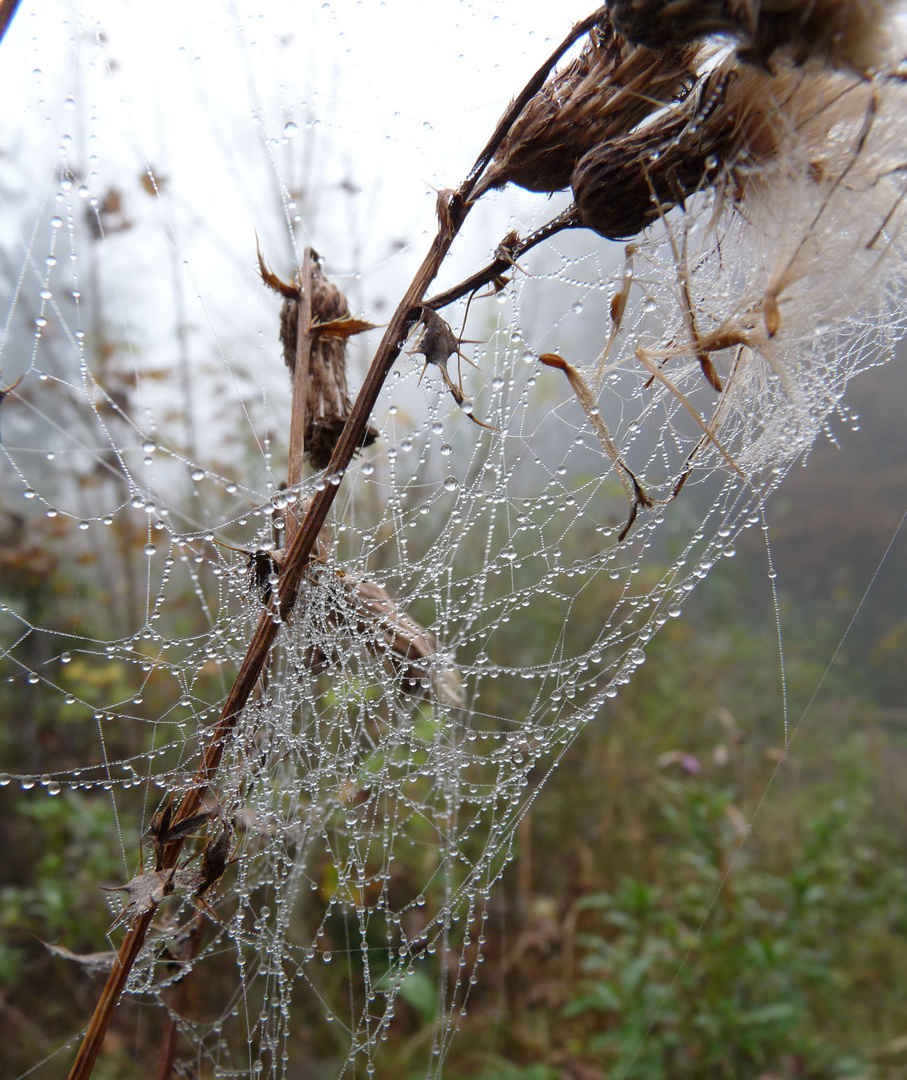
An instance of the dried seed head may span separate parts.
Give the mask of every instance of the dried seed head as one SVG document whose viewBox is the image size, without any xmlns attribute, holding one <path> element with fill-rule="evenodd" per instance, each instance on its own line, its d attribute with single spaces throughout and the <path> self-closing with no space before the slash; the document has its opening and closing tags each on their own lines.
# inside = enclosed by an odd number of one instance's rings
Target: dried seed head
<svg viewBox="0 0 907 1080">
<path fill-rule="evenodd" d="M 349 317 L 351 313 L 343 293 L 325 277 L 316 256 L 312 261 L 312 288 L 311 307 L 313 324 L 321 323 Z M 302 295 L 302 284 L 300 272 L 296 271 L 293 277 L 293 285 L 296 291 L 296 297 L 286 296 L 281 312 L 280 331 L 280 340 L 283 347 L 284 360 L 291 374 L 295 373 L 297 342 L 298 310 L 297 301 Z M 345 369 L 342 374 L 343 393 L 346 393 Z M 346 368 L 342 357 L 341 367 Z"/>
<path fill-rule="evenodd" d="M 827 65 L 866 74 L 887 64 L 891 41 L 889 21 L 897 0 L 611 0 L 609 10 L 615 26 L 632 42 L 658 50 L 670 48 L 718 34 L 737 39 L 739 58 L 758 66 L 766 66 L 779 52 L 798 64 L 814 58 Z"/>
<path fill-rule="evenodd" d="M 727 92 L 727 77 L 723 74 L 714 73 L 704 79 L 682 108 L 666 114 L 643 129 L 602 144 L 589 151 L 578 163 L 572 178 L 574 197 L 582 224 L 610 240 L 628 239 L 636 235 L 688 195 L 709 182 L 711 176 L 720 171 L 722 145 L 729 137 L 727 114 L 723 113 L 717 122 L 710 125 L 706 122 L 719 108 Z"/>
<path fill-rule="evenodd" d="M 322 469 L 328 465 L 351 408 L 346 377 L 346 345 L 344 336 L 323 334 L 316 338 L 311 348 L 305 410 L 306 422 L 304 436 L 305 457 L 315 469 Z M 292 285 L 287 285 L 265 270 L 262 262 L 262 277 L 267 285 L 284 296 L 280 322 L 280 338 L 285 362 L 292 376 L 295 372 L 297 351 L 298 307 L 303 288 L 300 272 L 295 272 Z M 350 318 L 350 309 L 342 292 L 324 276 L 316 256 L 312 259 L 311 286 L 311 313 L 313 326 Z M 359 448 L 368 447 L 377 439 L 378 431 L 368 426 Z"/>
<path fill-rule="evenodd" d="M 791 62 L 779 63 L 777 74 L 741 63 L 732 56 L 702 79 L 684 104 L 629 135 L 593 149 L 578 164 L 573 176 L 574 197 L 582 224 L 610 239 L 626 239 L 634 236 L 690 196 L 707 187 L 714 187 L 720 196 L 739 200 L 752 185 L 762 183 L 764 165 L 787 153 L 807 154 L 812 172 L 822 172 L 828 133 L 848 112 L 847 88 L 852 77 L 837 77 L 818 66 L 799 67 Z"/>
<path fill-rule="evenodd" d="M 475 199 L 490 188 L 502 187 L 511 182 L 533 191 L 549 193 L 567 188 L 576 161 L 593 146 L 631 130 L 661 104 L 682 98 L 692 81 L 695 47 L 683 47 L 659 53 L 629 45 L 613 28 L 607 17 L 591 32 L 588 44 L 572 63 L 552 77 L 531 100 L 506 137 L 474 192 Z"/>
</svg>

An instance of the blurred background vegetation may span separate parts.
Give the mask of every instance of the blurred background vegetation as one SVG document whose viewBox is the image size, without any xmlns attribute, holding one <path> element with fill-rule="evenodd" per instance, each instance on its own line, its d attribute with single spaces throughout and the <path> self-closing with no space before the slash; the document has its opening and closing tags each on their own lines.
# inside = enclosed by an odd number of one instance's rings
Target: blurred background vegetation
<svg viewBox="0 0 907 1080">
<path fill-rule="evenodd" d="M 785 730 L 780 655 L 766 549 L 759 528 L 742 533 L 734 559 L 725 559 L 649 645 L 647 662 L 604 714 L 580 733 L 521 820 L 512 865 L 492 900 L 478 981 L 443 1069 L 450 1080 L 692 1080 L 718 1077 L 739 1080 L 891 1080 L 907 1076 L 907 814 L 902 778 L 907 768 L 907 544 L 897 530 L 907 499 L 902 410 L 907 393 L 906 366 L 895 362 L 855 380 L 848 404 L 868 419 L 859 431 L 841 430 L 841 448 L 824 439 L 783 485 L 766 512 L 782 622 L 789 721 Z M 78 1033 L 94 1007 L 104 975 L 48 949 L 46 942 L 82 954 L 106 949 L 111 913 L 97 884 L 118 885 L 140 856 L 138 829 L 157 793 L 140 779 L 126 791 L 118 772 L 116 808 L 103 786 L 54 793 L 49 783 L 0 786 L 0 1074 L 17 1077 L 49 1058 L 37 1076 L 65 1076 Z M 74 518 L 23 512 L 19 483 L 0 491 L 0 601 L 48 632 L 26 637 L 16 658 L 38 672 L 57 648 L 53 633 L 103 641 L 128 636 L 143 618 L 146 531 L 123 516 L 86 538 Z M 150 245 L 135 240 L 127 209 L 166 185 L 161 178 L 150 191 L 107 191 L 95 216 L 106 238 L 81 236 L 78 247 L 88 284 L 81 302 L 88 365 L 109 398 L 97 410 L 113 428 L 138 414 L 136 361 L 127 340 L 134 327 L 112 326 L 100 302 L 114 279 L 141 296 L 150 278 L 125 273 Z M 4 670 L 0 674 L 0 768 L 22 776 L 76 771 L 98 757 L 99 736 L 112 760 L 146 752 L 150 725 L 109 724 Z M 180 392 L 162 391 L 184 432 L 185 459 L 198 461 L 198 398 L 214 413 L 255 398 L 261 347 L 250 332 L 236 349 L 253 372 L 239 389 L 224 384 L 207 323 L 187 345 L 185 314 L 174 299 L 171 367 L 141 370 L 144 382 L 176 377 Z M 420 970 L 403 985 L 378 1075 L 415 1079 L 424 1075 L 436 1011 L 435 986 Z M 134 997 L 121 1005 L 94 1076 L 101 1080 L 149 1075 L 165 1020 L 158 999 Z M 59 673 L 59 685 L 78 701 L 128 702 L 138 718 L 161 715 L 172 700 L 152 679 L 136 703 L 144 675 L 136 666 L 84 662 L 76 649 Z M 296 1014 L 293 1059 L 306 1061 L 298 1080 L 337 1076 L 347 1049 L 316 1001 Z M 165 615 L 174 638 L 207 632 L 188 574 Z M 223 990 L 210 972 L 190 985 L 185 1013 L 209 1024 L 223 1008 Z M 123 478 L 93 462 L 60 474 L 86 504 Z M 506 630 L 535 656 L 550 656 L 561 627 L 530 617 Z M 344 925 L 326 928 L 336 986 L 355 976 L 355 960 L 343 961 Z M 261 449 L 232 446 L 232 460 L 206 462 L 225 476 L 263 467 Z M 251 198 L 258 227 L 287 239 L 284 207 Z M 62 391 L 41 401 L 62 429 L 78 424 L 78 410 Z M 200 700 L 220 701 L 224 687 L 203 669 L 192 693 Z M 9 401 L 3 408 L 4 438 L 28 439 Z M 27 347 L 35 314 L 24 302 L 14 312 Z M 175 244 L 159 262 L 181 295 Z M 659 539 L 663 564 L 671 562 L 670 513 Z M 4 647 L 22 630 L 0 609 Z M 41 361 L 53 373 L 55 342 L 49 328 Z M 572 536 L 562 545 L 568 566 L 586 538 Z M 696 514 L 691 487 L 670 511 Z M 236 290 L 224 289 L 223 305 L 244 313 Z M 225 983 L 235 986 L 235 958 L 224 954 Z M 288 193 L 307 209 L 303 180 Z M 6 267 L 10 296 L 16 279 L 12 258 Z M 307 192 L 334 190 L 315 177 Z"/>
<path fill-rule="evenodd" d="M 480 975 L 443 1074 L 501 1080 L 712 1078 L 890 1078 L 907 1075 L 907 807 L 902 796 L 907 746 L 903 645 L 907 629 L 903 536 L 878 568 L 907 500 L 907 473 L 897 454 L 905 372 L 894 364 L 856 382 L 852 402 L 872 423 L 816 448 L 808 467 L 791 475 L 767 513 L 784 635 L 790 746 L 785 750 L 779 652 L 765 546 L 757 528 L 742 535 L 736 558 L 722 561 L 684 610 L 655 637 L 646 665 L 605 714 L 582 731 L 539 793 L 519 828 L 514 862 L 492 902 Z M 104 790 L 48 792 L 39 785 L 0 789 L 0 1055 L 5 1075 L 17 1075 L 58 1049 L 89 1016 L 102 976 L 47 950 L 44 941 L 85 953 L 102 948 L 110 915 L 96 884 L 122 881 L 122 834 Z M 0 557 L 3 600 L 46 627 L 68 630 L 69 598 L 81 596 L 79 633 L 88 636 L 130 588 L 122 572 L 107 575 L 107 594 L 88 558 L 72 561 L 74 522 L 19 529 L 7 513 Z M 97 725 L 56 709 L 20 682 L 2 684 L 0 751 L 6 771 L 31 774 L 76 768 L 96 753 Z M 435 1008 L 434 984 L 419 972 L 404 984 L 384 1058 L 384 1075 L 420 1077 Z M 135 998 L 121 1008 L 96 1076 L 132 1077 L 160 1038 L 162 1013 Z M 342 1050 L 318 1015 L 299 1015 L 298 1042 L 311 1066 L 299 1076 L 333 1076 Z M 209 975 L 190 989 L 188 1012 L 203 1018 L 221 1005 Z M 92 668 L 73 658 L 64 676 L 77 698 L 91 699 Z M 108 701 L 130 695 L 134 672 L 102 690 Z M 136 784 L 132 821 L 140 820 L 148 791 Z M 864 591 L 877 573 L 870 596 L 837 649 Z M 519 633 L 554 633 L 542 620 L 532 620 Z M 107 747 L 113 757 L 143 749 L 138 743 Z M 128 569 L 128 548 L 145 538 L 119 537 Z M 351 974 L 337 963 L 338 985 Z M 49 1071 L 60 1075 L 68 1052 Z"/>
</svg>

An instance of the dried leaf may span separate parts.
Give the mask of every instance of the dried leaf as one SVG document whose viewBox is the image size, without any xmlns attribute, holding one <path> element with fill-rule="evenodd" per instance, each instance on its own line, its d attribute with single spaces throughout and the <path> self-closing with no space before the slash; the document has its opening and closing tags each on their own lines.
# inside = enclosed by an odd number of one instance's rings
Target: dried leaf
<svg viewBox="0 0 907 1080">
<path fill-rule="evenodd" d="M 265 285 L 289 299 L 298 299 L 300 295 L 299 285 L 285 283 L 267 267 L 263 259 L 256 235 L 256 248 L 260 275 Z"/>
<path fill-rule="evenodd" d="M 317 253 L 313 251 L 311 261 L 311 329 L 313 336 L 305 394 L 305 426 L 303 441 L 305 457 L 314 468 L 321 469 L 328 465 L 351 408 L 346 376 L 346 342 L 349 337 L 373 328 L 377 325 L 351 316 L 345 296 L 324 274 L 319 266 Z M 300 274 L 296 273 L 292 284 L 284 283 L 266 267 L 259 250 L 259 267 L 263 282 L 285 297 L 280 316 L 280 339 L 287 368 L 294 376 L 298 349 L 299 303 L 303 295 Z M 378 437 L 378 431 L 369 425 L 360 442 L 359 449 L 370 446 Z"/>
<path fill-rule="evenodd" d="M 374 324 L 365 320 L 351 317 L 345 317 L 313 325 L 312 331 L 320 337 L 333 337 L 345 340 L 351 336 L 376 328 L 380 324 Z"/>
<path fill-rule="evenodd" d="M 586 413 L 590 423 L 603 449 L 610 460 L 630 502 L 630 516 L 618 536 L 619 543 L 625 539 L 636 519 L 640 507 L 650 508 L 654 503 L 639 483 L 635 475 L 624 462 L 602 418 L 593 394 L 579 371 L 557 354 L 546 354 L 539 356 L 540 361 L 547 366 L 555 368 L 564 372 L 582 407 Z"/>
<path fill-rule="evenodd" d="M 428 679 L 435 698 L 440 704 L 456 708 L 463 707 L 464 701 L 460 673 L 450 664 L 438 665 L 439 653 L 437 638 L 399 607 L 394 599 L 376 583 L 346 575 L 343 580 L 345 585 L 354 595 L 354 602 L 363 621 L 357 629 L 372 649 L 383 656 L 388 667 L 396 674 L 402 674 L 402 690 L 424 696 L 423 680 Z M 375 634 L 376 629 L 381 634 L 381 641 Z"/>
<path fill-rule="evenodd" d="M 208 844 L 202 853 L 201 863 L 180 868 L 150 871 L 138 875 L 122 886 L 104 889 L 107 891 L 125 891 L 130 899 L 111 926 L 110 931 L 126 920 L 132 920 L 154 909 L 168 896 L 176 892 L 188 893 L 200 897 L 222 876 L 226 868 L 231 834 L 226 830 L 214 843 Z"/>
<path fill-rule="evenodd" d="M 78 954 L 61 945 L 55 945 L 42 940 L 41 943 L 53 954 L 59 957 L 79 964 L 88 971 L 106 971 L 111 968 L 117 955 L 115 951 L 94 952 Z"/>
<path fill-rule="evenodd" d="M 110 927 L 111 930 L 126 920 L 131 920 L 153 910 L 165 897 L 173 892 L 176 886 L 175 878 L 178 870 L 164 870 L 147 872 L 137 876 L 122 886 L 107 888 L 103 891 L 125 891 L 129 898 L 126 905 Z"/>
<path fill-rule="evenodd" d="M 423 373 L 429 364 L 433 364 L 439 368 L 444 382 L 458 404 L 462 404 L 464 397 L 462 387 L 453 382 L 448 371 L 448 361 L 452 355 L 462 356 L 459 346 L 460 342 L 447 322 L 436 312 L 430 308 L 422 307 L 418 325 L 423 327 L 409 355 L 421 354 L 425 359 L 425 367 Z"/>
</svg>

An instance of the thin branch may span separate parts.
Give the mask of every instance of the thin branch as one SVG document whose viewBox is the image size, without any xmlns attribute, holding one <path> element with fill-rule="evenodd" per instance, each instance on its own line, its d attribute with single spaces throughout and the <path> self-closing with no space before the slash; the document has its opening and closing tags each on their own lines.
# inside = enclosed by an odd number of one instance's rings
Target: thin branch
<svg viewBox="0 0 907 1080">
<path fill-rule="evenodd" d="M 575 208 L 572 203 L 567 209 L 523 239 L 508 243 L 507 237 L 498 247 L 495 260 L 455 286 L 427 300 L 423 306 L 438 310 L 449 305 L 464 296 L 474 294 L 479 288 L 491 283 L 513 268 L 518 258 L 539 244 L 566 229 L 583 227 Z"/>
<path fill-rule="evenodd" d="M 439 193 L 438 204 L 439 229 L 428 252 L 389 323 L 326 470 L 328 482 L 315 495 L 294 539 L 289 544 L 278 584 L 280 612 L 263 611 L 231 691 L 225 701 L 206 750 L 187 791 L 172 816 L 173 826 L 197 813 L 207 789 L 216 774 L 228 740 L 262 672 L 279 629 L 294 607 L 304 573 L 346 470 L 361 443 L 378 396 L 422 305 L 426 290 L 433 281 L 472 205 L 468 199 L 483 171 L 527 103 L 540 88 L 559 58 L 603 16 L 605 8 L 599 8 L 593 15 L 577 23 L 510 106 L 464 182 L 456 191 Z M 124 987 L 141 948 L 155 911 L 154 907 L 136 918 L 128 929 L 69 1074 L 69 1080 L 89 1080 Z M 175 867 L 183 846 L 182 836 L 161 848 L 156 870 Z"/>
</svg>

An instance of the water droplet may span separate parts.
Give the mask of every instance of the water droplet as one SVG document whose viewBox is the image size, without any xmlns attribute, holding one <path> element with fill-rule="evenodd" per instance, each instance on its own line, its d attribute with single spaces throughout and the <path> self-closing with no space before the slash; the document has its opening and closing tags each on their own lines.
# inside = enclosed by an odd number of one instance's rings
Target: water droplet
<svg viewBox="0 0 907 1080">
<path fill-rule="evenodd" d="M 294 121 L 288 121 L 284 126 L 284 136 L 289 139 L 293 138 L 299 133 L 299 127 Z"/>
<path fill-rule="evenodd" d="M 448 456 L 451 454 L 452 450 L 451 446 L 445 442 L 440 448 L 440 453 L 444 456 Z"/>
<path fill-rule="evenodd" d="M 204 470 L 198 467 L 192 469 L 190 473 L 190 477 L 194 482 L 198 482 L 204 479 L 206 474 Z"/>
<path fill-rule="evenodd" d="M 444 486 L 445 490 L 450 491 L 454 491 L 458 488 L 458 483 L 455 477 L 449 475 L 444 481 Z"/>
<path fill-rule="evenodd" d="M 55 216 L 50 219 L 50 223 L 51 227 L 55 229 L 59 229 L 63 224 L 62 220 L 59 216 Z"/>
</svg>

